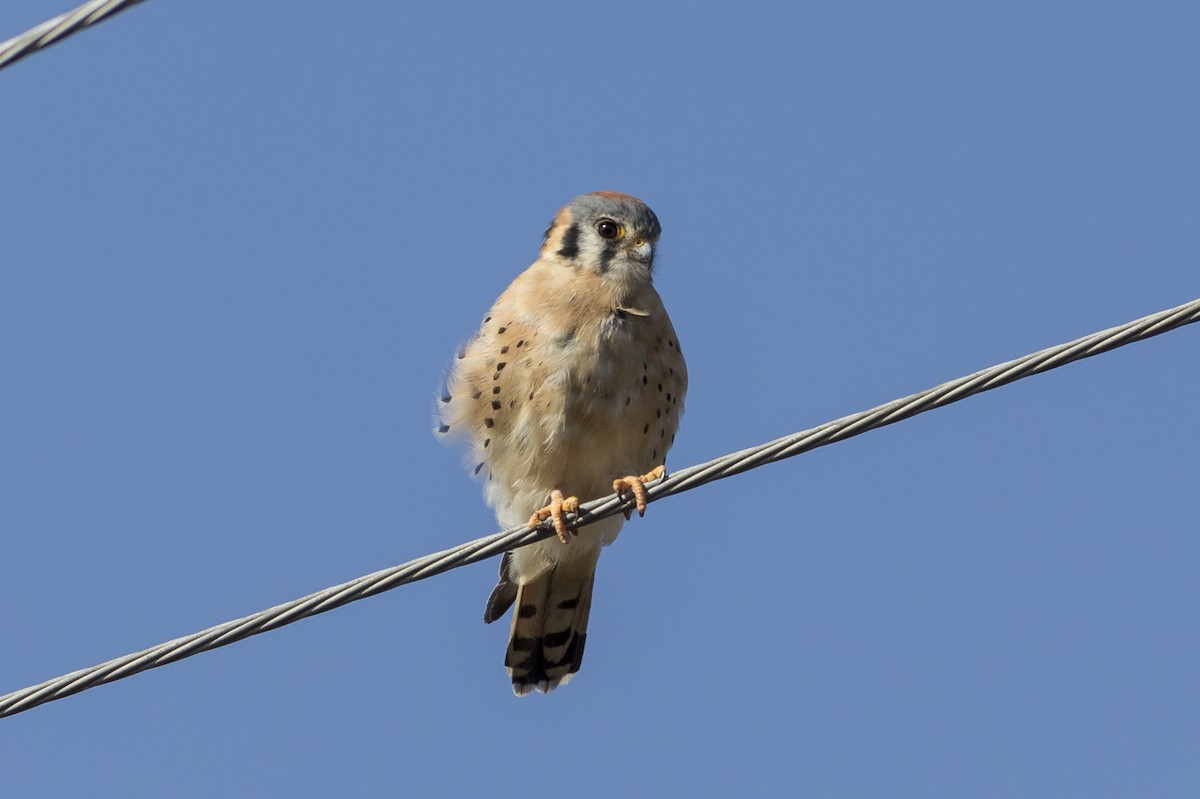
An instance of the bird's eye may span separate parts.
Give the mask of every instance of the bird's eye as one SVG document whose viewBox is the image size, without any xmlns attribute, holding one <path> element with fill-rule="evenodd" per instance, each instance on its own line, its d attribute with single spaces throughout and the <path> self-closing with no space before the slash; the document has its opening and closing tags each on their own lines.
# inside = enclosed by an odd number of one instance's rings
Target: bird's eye
<svg viewBox="0 0 1200 799">
<path fill-rule="evenodd" d="M 621 234 L 621 228 L 619 224 L 609 219 L 602 219 L 596 225 L 596 229 L 599 235 L 605 239 L 613 239 L 618 238 Z"/>
</svg>

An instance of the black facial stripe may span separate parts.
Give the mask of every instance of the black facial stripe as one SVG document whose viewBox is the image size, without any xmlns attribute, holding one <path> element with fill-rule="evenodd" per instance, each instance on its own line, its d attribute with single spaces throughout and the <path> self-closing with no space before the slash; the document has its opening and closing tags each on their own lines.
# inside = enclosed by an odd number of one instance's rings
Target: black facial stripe
<svg viewBox="0 0 1200 799">
<path fill-rule="evenodd" d="M 562 245 L 557 254 L 568 259 L 574 259 L 579 253 L 579 228 L 577 223 L 572 223 L 563 236 Z"/>
<path fill-rule="evenodd" d="M 600 255 L 599 270 L 601 274 L 605 273 L 609 268 L 612 260 L 617 253 L 619 244 L 614 240 L 607 240 Z"/>
</svg>

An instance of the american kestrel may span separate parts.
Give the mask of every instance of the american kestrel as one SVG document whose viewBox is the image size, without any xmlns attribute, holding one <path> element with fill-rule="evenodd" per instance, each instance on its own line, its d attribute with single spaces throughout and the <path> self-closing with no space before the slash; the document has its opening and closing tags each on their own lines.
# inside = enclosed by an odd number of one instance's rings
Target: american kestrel
<svg viewBox="0 0 1200 799">
<path fill-rule="evenodd" d="M 618 491 L 631 493 L 640 514 L 646 510 L 644 483 L 662 477 L 683 409 L 687 382 L 686 365 L 672 324 L 652 283 L 652 265 L 661 225 L 649 207 L 631 195 L 599 191 L 576 198 L 558 212 L 544 236 L 539 258 L 503 292 L 453 364 L 440 400 L 440 433 L 457 439 L 467 447 L 468 467 L 483 480 L 485 497 L 503 527 L 551 521 L 558 535 L 504 554 L 498 583 L 486 604 L 484 620 L 490 624 L 516 603 L 505 663 L 518 697 L 534 690 L 545 692 L 567 682 L 579 670 L 583 655 L 595 573 L 601 547 L 614 542 L 624 520 L 618 515 L 587 525 L 571 537 L 562 517 L 580 503 Z"/>
</svg>

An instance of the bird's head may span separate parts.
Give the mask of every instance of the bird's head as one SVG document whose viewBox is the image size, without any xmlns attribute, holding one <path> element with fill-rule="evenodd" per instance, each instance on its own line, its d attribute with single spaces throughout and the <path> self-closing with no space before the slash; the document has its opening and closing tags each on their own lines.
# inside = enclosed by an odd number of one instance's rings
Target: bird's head
<svg viewBox="0 0 1200 799">
<path fill-rule="evenodd" d="M 649 280 L 656 246 L 661 230 L 659 222 L 653 211 L 639 199 L 623 193 L 604 191 L 579 196 L 562 208 L 555 217 L 546 233 L 541 255 L 559 259 L 573 266 L 620 279 Z"/>
</svg>

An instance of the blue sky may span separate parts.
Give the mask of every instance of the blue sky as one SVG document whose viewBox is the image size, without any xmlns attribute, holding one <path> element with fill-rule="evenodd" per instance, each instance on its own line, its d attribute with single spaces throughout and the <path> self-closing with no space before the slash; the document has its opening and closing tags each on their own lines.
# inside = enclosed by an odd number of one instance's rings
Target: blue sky
<svg viewBox="0 0 1200 799">
<path fill-rule="evenodd" d="M 645 198 L 664 224 L 656 278 L 690 362 L 689 404 L 669 465 L 681 467 L 835 418 L 1001 361 L 1200 297 L 1200 8 L 1193 4 L 804 4 L 275 4 L 150 2 L 0 73 L 0 518 L 6 570 L 0 585 L 0 693 L 22 688 L 495 530 L 477 487 L 431 434 L 433 396 L 448 360 L 505 285 L 531 261 L 553 211 L 579 192 L 613 188 Z M 584 670 L 554 695 L 513 698 L 502 667 L 505 626 L 480 623 L 495 564 L 480 564 L 0 721 L 3 780 L 13 796 L 424 795 L 1194 796 L 1200 778 L 1197 479 L 1200 328 L 1188 328 L 654 505 L 601 559 Z M 67 9 L 57 2 L 10 0 L 0 5 L 0 39 Z"/>
</svg>

